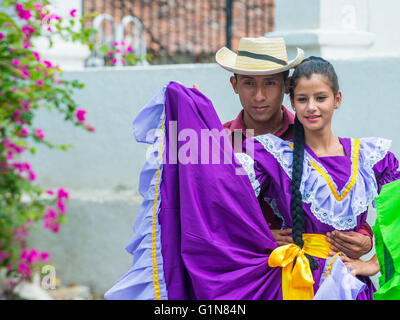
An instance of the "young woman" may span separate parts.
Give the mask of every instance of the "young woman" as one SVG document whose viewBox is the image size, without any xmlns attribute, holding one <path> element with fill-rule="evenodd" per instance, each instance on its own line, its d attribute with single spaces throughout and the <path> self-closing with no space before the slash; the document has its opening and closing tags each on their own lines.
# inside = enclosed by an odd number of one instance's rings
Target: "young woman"
<svg viewBox="0 0 400 320">
<path fill-rule="evenodd" d="M 137 141 L 151 144 L 149 157 L 142 171 L 139 188 L 144 200 L 135 223 L 133 238 L 126 248 L 133 256 L 132 268 L 104 295 L 106 299 L 301 299 L 372 299 L 374 288 L 369 277 L 352 277 L 341 260 L 329 255 L 331 250 L 325 234 L 334 230 L 357 231 L 366 220 L 368 205 L 373 203 L 383 185 L 400 178 L 395 157 L 389 151 L 390 141 L 378 138 L 353 139 L 336 137 L 331 130 L 332 115 L 341 102 L 342 94 L 339 90 L 337 76 L 331 64 L 320 58 L 310 57 L 297 66 L 291 79 L 291 101 L 296 113 L 294 141 L 285 141 L 271 134 L 261 135 L 244 141 L 244 153 L 234 153 L 225 131 L 210 100 L 197 90 L 187 88 L 175 82 L 169 84 L 155 96 L 134 120 L 134 131 Z M 293 244 L 278 246 L 262 214 L 257 198 L 261 194 L 268 200 L 275 212 L 284 221 L 284 228 L 292 228 Z"/>
<path fill-rule="evenodd" d="M 310 57 L 302 62 L 295 70 L 291 80 L 290 98 L 295 114 L 295 131 L 293 143 L 288 143 L 269 135 L 256 137 L 255 150 L 255 176 L 261 190 L 269 198 L 275 199 L 277 209 L 287 225 L 292 225 L 294 243 L 302 249 L 305 244 L 305 240 L 309 241 L 310 234 L 319 234 L 324 235 L 334 230 L 357 231 L 367 217 L 368 205 L 374 202 L 383 185 L 400 178 L 397 160 L 389 150 L 390 141 L 378 138 L 366 138 L 358 139 L 336 137 L 331 129 L 332 116 L 341 103 L 342 94 L 339 88 L 337 76 L 332 65 L 322 58 Z M 352 274 L 369 275 L 377 272 L 377 258 L 373 258 L 368 264 L 342 257 L 345 264 L 356 269 Z M 322 266 L 324 259 L 319 259 L 324 255 L 321 250 L 320 257 L 307 255 L 313 269 Z M 374 290 L 368 278 L 360 276 L 370 290 Z M 358 296 L 365 294 L 364 298 L 371 298 L 367 289 Z M 277 193 L 278 188 L 284 189 Z"/>
</svg>

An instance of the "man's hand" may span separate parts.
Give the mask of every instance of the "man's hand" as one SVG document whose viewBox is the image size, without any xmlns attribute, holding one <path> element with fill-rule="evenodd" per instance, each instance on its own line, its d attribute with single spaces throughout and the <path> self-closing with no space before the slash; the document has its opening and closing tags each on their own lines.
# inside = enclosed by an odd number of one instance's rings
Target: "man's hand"
<svg viewBox="0 0 400 320">
<path fill-rule="evenodd" d="M 292 233 L 292 229 L 287 229 L 283 230 L 275 229 L 276 230 L 271 230 L 271 232 L 273 235 L 279 247 L 280 246 L 285 245 L 293 242 L 291 235 Z"/>
<path fill-rule="evenodd" d="M 327 241 L 332 244 L 331 249 L 336 252 L 340 251 L 350 258 L 357 259 L 369 252 L 372 248 L 372 240 L 369 236 L 358 233 L 353 231 L 345 232 L 335 230 L 332 232 L 327 232 Z"/>
</svg>

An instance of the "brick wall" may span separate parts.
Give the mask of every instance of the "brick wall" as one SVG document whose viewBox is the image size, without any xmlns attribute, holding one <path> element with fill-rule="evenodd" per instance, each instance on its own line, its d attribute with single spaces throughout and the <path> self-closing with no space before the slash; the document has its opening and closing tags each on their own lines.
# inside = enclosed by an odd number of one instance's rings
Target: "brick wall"
<svg viewBox="0 0 400 320">
<path fill-rule="evenodd" d="M 132 15 L 140 19 L 144 27 L 148 50 L 153 56 L 152 63 L 213 62 L 215 52 L 227 43 L 226 34 L 226 0 L 207 0 L 203 1 L 179 0 L 162 0 L 158 1 L 144 0 L 83 0 L 83 12 L 90 12 L 107 13 L 113 16 L 115 22 L 120 23 L 123 16 Z M 274 0 L 232 0 L 232 49 L 236 49 L 240 38 L 244 36 L 261 36 L 274 29 Z M 104 23 L 105 33 L 111 37 L 112 29 L 110 23 Z M 130 28 L 125 29 L 127 35 L 132 34 Z"/>
</svg>

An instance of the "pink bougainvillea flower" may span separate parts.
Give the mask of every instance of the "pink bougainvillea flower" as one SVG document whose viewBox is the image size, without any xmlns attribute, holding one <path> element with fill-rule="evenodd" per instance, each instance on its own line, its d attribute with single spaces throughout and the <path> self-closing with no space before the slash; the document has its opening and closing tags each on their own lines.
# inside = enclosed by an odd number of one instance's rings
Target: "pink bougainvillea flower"
<svg viewBox="0 0 400 320">
<path fill-rule="evenodd" d="M 24 275 L 28 277 L 30 277 L 32 273 L 27 263 L 26 262 L 22 262 L 18 264 L 18 272 L 20 275 Z"/>
<path fill-rule="evenodd" d="M 26 261 L 28 257 L 28 253 L 29 254 L 27 250 L 23 250 L 21 253 L 20 258 L 22 261 Z"/>
<path fill-rule="evenodd" d="M 21 28 L 21 29 L 27 39 L 29 39 L 32 33 L 33 34 L 35 31 L 36 30 L 32 27 L 28 25 L 26 25 Z"/>
<path fill-rule="evenodd" d="M 0 33 L 0 40 L 4 39 L 5 36 L 4 35 L 1 31 Z"/>
<path fill-rule="evenodd" d="M 29 133 L 28 129 L 24 128 L 22 128 L 20 134 L 21 132 L 21 136 L 27 136 Z"/>
<path fill-rule="evenodd" d="M 54 191 L 53 191 L 49 189 L 45 191 L 50 195 L 54 195 Z"/>
<path fill-rule="evenodd" d="M 59 209 L 61 214 L 65 214 L 66 210 L 66 207 L 64 202 L 59 199 L 57 201 L 57 205 Z"/>
<path fill-rule="evenodd" d="M 20 65 L 20 61 L 17 59 L 12 59 L 12 64 L 16 66 L 19 66 Z"/>
<path fill-rule="evenodd" d="M 112 44 L 114 44 L 114 46 L 118 46 L 119 44 L 120 43 L 116 41 Z"/>
<path fill-rule="evenodd" d="M 20 120 L 21 114 L 22 116 L 22 110 L 20 109 L 18 109 L 14 111 L 13 114 L 13 118 L 14 122 L 19 122 Z"/>
<path fill-rule="evenodd" d="M 42 130 L 43 129 L 36 129 L 35 132 L 35 136 L 36 134 L 37 138 L 42 139 L 44 139 L 45 136 Z"/>
<path fill-rule="evenodd" d="M 38 80 L 37 82 L 36 80 L 36 85 L 38 86 L 42 86 L 43 85 L 43 81 L 42 80 Z"/>
<path fill-rule="evenodd" d="M 57 198 L 60 200 L 64 198 L 67 199 L 69 198 L 69 193 L 64 189 L 63 188 L 59 188 L 57 192 Z"/>
<path fill-rule="evenodd" d="M 41 252 L 40 257 L 40 258 L 44 263 L 47 262 L 48 258 L 50 257 L 50 253 L 46 252 Z"/>
<path fill-rule="evenodd" d="M 8 151 L 7 154 L 6 159 L 9 160 L 13 160 L 14 152 L 12 151 Z"/>
<path fill-rule="evenodd" d="M 20 231 L 22 236 L 24 237 L 28 237 L 29 235 L 29 233 L 25 225 L 21 225 Z"/>
<path fill-rule="evenodd" d="M 30 265 L 36 264 L 35 263 L 40 257 L 39 252 L 34 248 L 32 248 L 28 255 L 27 260 Z"/>
<path fill-rule="evenodd" d="M 130 46 L 129 46 L 126 48 L 127 52 L 132 52 L 133 50 L 134 49 Z"/>
<path fill-rule="evenodd" d="M 105 54 L 108 56 L 112 56 L 113 54 L 113 52 L 111 51 L 109 51 Z"/>
<path fill-rule="evenodd" d="M 50 62 L 51 61 L 45 60 L 42 62 L 44 63 L 46 68 L 51 68 L 52 67 L 52 63 Z"/>
<path fill-rule="evenodd" d="M 16 4 L 15 9 L 18 11 L 18 15 L 21 19 L 25 20 L 29 20 L 31 16 L 32 16 L 30 11 L 29 10 L 25 10 L 22 4 Z"/>
<path fill-rule="evenodd" d="M 34 51 L 32 51 L 33 54 L 38 62 L 40 61 L 40 56 L 38 52 Z"/>
<path fill-rule="evenodd" d="M 60 228 L 60 224 L 57 222 L 55 222 L 51 228 L 52 231 L 56 233 L 59 232 Z"/>
<path fill-rule="evenodd" d="M 28 179 L 31 181 L 35 181 L 36 177 L 36 176 L 35 172 L 31 171 L 29 171 L 28 174 Z"/>
<path fill-rule="evenodd" d="M 10 257 L 11 257 L 11 254 L 10 253 L 3 250 L 0 250 L 0 264 L 4 262 L 4 261 Z"/>
<path fill-rule="evenodd" d="M 28 65 L 23 65 L 25 66 L 22 66 L 20 70 L 21 70 L 22 73 L 24 78 L 27 79 L 31 77 L 31 75 L 29 71 L 28 70 Z"/>
<path fill-rule="evenodd" d="M 23 49 L 27 49 L 30 48 L 30 42 L 28 41 L 24 43 L 23 48 Z"/>
<path fill-rule="evenodd" d="M 43 216 L 44 222 L 44 226 L 46 229 L 50 229 L 56 221 L 56 220 L 58 216 L 55 210 L 51 207 L 47 207 L 46 212 L 47 213 Z"/>
<path fill-rule="evenodd" d="M 89 131 L 94 132 L 96 131 L 95 127 L 88 123 L 87 122 L 85 126 Z"/>
<path fill-rule="evenodd" d="M 72 9 L 70 12 L 70 16 L 75 17 L 76 17 L 76 15 L 77 9 Z"/>
<path fill-rule="evenodd" d="M 78 119 L 79 122 L 84 122 L 85 120 L 85 118 L 86 110 L 82 109 L 77 109 L 76 111 L 76 115 L 75 113 L 77 119 Z"/>
<path fill-rule="evenodd" d="M 20 102 L 23 107 L 23 109 L 28 111 L 30 110 L 29 103 L 29 102 L 24 101 L 20 101 Z"/>
<path fill-rule="evenodd" d="M 34 6 L 39 13 L 41 13 L 43 9 L 43 8 L 42 4 L 38 3 L 37 3 L 35 4 L 34 5 Z"/>
<path fill-rule="evenodd" d="M 116 64 L 117 63 L 117 59 L 113 59 L 111 62 L 112 64 Z"/>
</svg>

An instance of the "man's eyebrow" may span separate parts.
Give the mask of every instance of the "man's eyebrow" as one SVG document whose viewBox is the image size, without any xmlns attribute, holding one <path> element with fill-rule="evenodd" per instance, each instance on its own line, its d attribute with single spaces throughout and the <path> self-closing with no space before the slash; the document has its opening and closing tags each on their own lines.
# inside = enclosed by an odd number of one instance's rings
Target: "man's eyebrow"
<svg viewBox="0 0 400 320">
<path fill-rule="evenodd" d="M 249 79 L 253 80 L 254 78 L 250 76 L 244 75 L 239 75 L 239 79 Z"/>
</svg>

